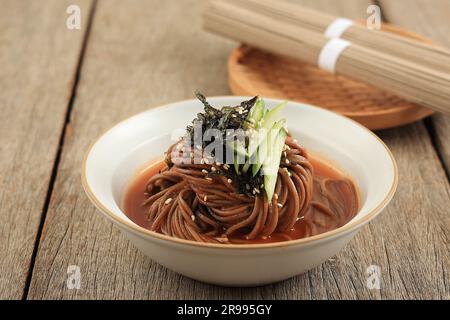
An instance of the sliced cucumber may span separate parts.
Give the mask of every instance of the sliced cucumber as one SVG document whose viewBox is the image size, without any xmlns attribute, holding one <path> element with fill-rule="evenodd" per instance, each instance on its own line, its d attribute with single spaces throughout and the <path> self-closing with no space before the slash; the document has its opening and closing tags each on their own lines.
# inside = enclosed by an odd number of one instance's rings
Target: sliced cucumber
<svg viewBox="0 0 450 320">
<path fill-rule="evenodd" d="M 247 172 L 251 165 L 254 164 L 257 156 L 256 152 L 250 155 L 248 152 L 250 150 L 257 150 L 259 144 L 261 143 L 259 133 L 257 130 L 254 130 L 252 134 L 249 136 L 249 140 L 247 150 L 247 155 L 246 162 L 243 168 L 243 172 Z"/>
<path fill-rule="evenodd" d="M 253 154 L 249 154 L 249 150 L 256 150 L 260 142 L 259 139 L 259 134 L 257 130 L 258 129 L 252 129 L 252 133 L 249 136 L 247 151 L 247 156 L 246 163 L 244 167 L 244 172 L 247 172 L 251 164 L 253 164 L 254 160 L 252 156 L 254 156 Z"/>
<path fill-rule="evenodd" d="M 232 147 L 234 155 L 234 166 L 235 170 L 239 175 L 240 169 L 240 163 L 242 163 L 245 161 L 247 152 L 245 148 L 245 145 L 243 141 L 236 140 L 232 145 L 234 147 Z"/>
<path fill-rule="evenodd" d="M 253 124 L 253 127 L 255 127 L 261 119 L 263 117 L 265 110 L 266 110 L 264 101 L 262 99 L 258 99 L 257 101 L 250 111 L 248 116 L 247 119 L 249 121 Z"/>
<path fill-rule="evenodd" d="M 269 111 L 265 115 L 263 119 L 263 122 L 261 127 L 266 129 L 267 130 L 268 130 L 273 127 L 275 123 L 279 118 L 279 113 L 284 109 L 287 104 L 287 101 L 284 101 Z"/>
<path fill-rule="evenodd" d="M 247 145 L 241 141 L 236 141 L 231 144 L 232 149 L 234 153 L 234 169 L 238 175 L 241 169 L 243 173 L 247 173 L 251 166 L 253 176 L 255 176 L 260 172 L 262 167 L 264 178 L 264 188 L 269 201 L 272 199 L 277 179 L 277 175 L 283 149 L 287 133 L 284 127 L 286 123 L 285 119 L 279 120 L 281 112 L 288 102 L 281 103 L 271 110 L 266 109 L 265 105 L 263 100 L 259 99 L 250 111 L 247 119 L 249 124 L 246 130 L 255 130 L 255 134 L 250 136 Z M 244 165 L 240 165 L 242 159 L 246 159 Z"/>
<path fill-rule="evenodd" d="M 247 155 L 247 151 L 245 147 L 245 143 L 244 141 L 236 140 L 235 139 L 234 143 L 230 144 L 232 145 L 232 148 L 237 155 L 244 158 L 244 160 Z"/>
<path fill-rule="evenodd" d="M 243 167 L 242 166 L 242 171 L 245 173 L 247 173 L 249 168 L 250 168 L 250 161 L 248 158 L 247 160 Z"/>
<path fill-rule="evenodd" d="M 239 174 L 240 172 L 240 166 L 238 162 L 237 157 L 235 157 L 234 160 L 234 168 L 236 173 Z"/>
<path fill-rule="evenodd" d="M 257 150 L 254 155 L 256 160 L 252 167 L 252 176 L 254 177 L 258 173 L 264 162 L 268 154 L 269 150 L 269 148 L 268 137 L 266 136 L 260 144 Z"/>
<path fill-rule="evenodd" d="M 285 121 L 278 121 L 274 127 L 276 131 L 278 127 L 278 131 L 276 135 L 272 135 L 275 131 L 271 130 L 270 136 L 274 136 L 274 138 L 269 145 L 269 155 L 263 165 L 264 177 L 264 186 L 267 197 L 270 202 L 273 196 L 276 184 L 277 178 L 278 169 L 280 165 L 281 157 L 282 152 L 284 147 L 287 134 L 286 130 L 284 129 Z"/>
<path fill-rule="evenodd" d="M 258 149 L 257 153 L 258 155 L 258 159 L 257 163 L 253 166 L 252 171 L 254 177 L 266 161 L 272 161 L 272 157 L 273 147 L 280 130 L 284 129 L 286 123 L 286 119 L 282 119 L 274 124 L 272 128 L 268 130 L 267 135 L 263 142 Z"/>
<path fill-rule="evenodd" d="M 280 117 L 280 113 L 284 108 L 287 104 L 287 101 L 284 101 L 266 113 L 261 120 L 262 124 L 256 128 L 259 129 L 259 137 L 257 141 L 261 143 L 265 140 L 266 136 L 271 128 L 272 128 L 274 124 Z M 249 144 L 247 153 L 249 158 L 252 157 L 258 148 L 258 143 Z"/>
<path fill-rule="evenodd" d="M 252 123 L 252 127 L 248 129 L 253 130 L 254 134 L 249 136 L 249 140 L 248 147 L 246 153 L 247 158 L 245 163 L 242 169 L 245 174 L 250 167 L 253 159 L 251 157 L 248 153 L 248 149 L 252 150 L 256 150 L 258 146 L 259 142 L 259 138 L 256 130 L 258 127 L 264 115 L 267 111 L 264 101 L 262 99 L 258 99 L 258 100 L 250 111 L 249 116 L 248 114 L 247 120 Z"/>
</svg>

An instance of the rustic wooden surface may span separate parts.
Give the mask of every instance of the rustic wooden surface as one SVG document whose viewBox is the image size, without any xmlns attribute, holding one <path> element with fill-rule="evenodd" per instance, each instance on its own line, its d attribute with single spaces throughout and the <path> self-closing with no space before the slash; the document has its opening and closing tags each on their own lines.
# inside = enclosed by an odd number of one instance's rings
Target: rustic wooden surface
<svg viewBox="0 0 450 320">
<path fill-rule="evenodd" d="M 401 0 L 397 1 L 381 0 L 384 18 L 388 21 L 418 32 L 428 37 L 439 44 L 450 48 L 450 23 L 449 19 L 450 7 L 450 0 L 433 0 L 430 3 L 425 0 Z M 432 121 L 427 122 L 441 158 L 446 169 L 447 177 L 450 177 L 450 118 L 442 115 L 434 115 Z"/>
<path fill-rule="evenodd" d="M 115 123 L 133 114 L 161 104 L 191 97 L 197 87 L 209 95 L 227 95 L 226 59 L 236 43 L 202 32 L 199 18 L 203 2 L 195 0 L 165 1 L 121 0 L 69 1 L 81 5 L 83 26 L 78 32 L 65 28 L 67 2 L 56 1 L 4 1 L 0 3 L 0 148 L 0 298 L 53 299 L 98 298 L 102 299 L 227 298 L 323 299 L 358 298 L 365 299 L 450 298 L 449 271 L 450 188 L 445 169 L 450 163 L 450 119 L 439 116 L 408 126 L 378 133 L 395 154 L 400 170 L 400 183 L 396 197 L 383 214 L 359 232 L 353 241 L 332 260 L 307 273 L 281 283 L 255 288 L 226 288 L 208 285 L 182 277 L 158 265 L 138 252 L 113 226 L 96 212 L 81 188 L 80 173 L 82 157 L 89 144 L 102 132 Z M 449 46 L 450 22 L 448 18 L 449 0 L 407 0 L 379 1 L 387 21 L 400 24 L 431 37 L 441 44 Z M 354 18 L 365 18 L 368 1 L 364 0 L 310 0 L 301 2 L 313 7 Z M 372 264 L 380 265 L 382 273 L 381 291 L 366 288 L 366 268 Z M 66 285 L 68 265 L 78 265 L 81 270 L 81 290 L 69 290 Z"/>
<path fill-rule="evenodd" d="M 64 125 L 75 77 L 86 27 L 85 21 L 80 32 L 69 32 L 65 25 L 65 12 L 68 4 L 77 3 L 84 11 L 89 12 L 90 0 L 72 1 L 52 0 L 44 6 L 35 1 L 0 1 L 0 177 L 0 298 L 12 298 L 19 299 L 24 295 L 41 221 L 46 209 L 46 199 L 48 194 L 53 169 L 57 156 L 60 138 Z"/>
</svg>

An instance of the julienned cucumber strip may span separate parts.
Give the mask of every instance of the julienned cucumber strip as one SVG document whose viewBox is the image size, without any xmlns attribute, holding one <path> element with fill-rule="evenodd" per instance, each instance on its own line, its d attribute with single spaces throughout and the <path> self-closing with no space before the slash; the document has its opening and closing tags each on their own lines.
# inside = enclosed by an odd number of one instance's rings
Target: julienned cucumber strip
<svg viewBox="0 0 450 320">
<path fill-rule="evenodd" d="M 257 101 L 250 111 L 249 116 L 248 114 L 247 120 L 251 122 L 254 125 L 252 126 L 256 126 L 263 116 L 265 111 L 265 104 L 263 100 L 259 99 Z"/>
<path fill-rule="evenodd" d="M 279 113 L 284 109 L 287 104 L 287 101 L 284 101 L 269 111 L 267 113 L 264 117 L 263 119 L 263 123 L 261 127 L 266 129 L 267 130 L 268 130 L 273 127 L 274 123 L 278 120 L 279 116 Z"/>
<path fill-rule="evenodd" d="M 240 170 L 240 167 L 236 156 L 234 159 L 234 168 L 236 173 L 239 174 Z"/>
<path fill-rule="evenodd" d="M 258 129 L 255 129 L 249 137 L 248 150 L 256 150 L 258 146 L 260 143 L 260 139 Z M 251 164 L 255 159 L 252 158 L 256 156 L 256 153 L 255 153 L 251 155 L 247 154 L 249 156 L 248 157 L 244 166 L 243 171 L 246 172 L 247 172 Z"/>
<path fill-rule="evenodd" d="M 253 134 L 249 137 L 249 140 L 248 149 L 257 150 L 258 150 L 258 145 L 260 145 L 264 143 L 264 141 L 260 141 L 260 138 L 259 133 L 256 129 Z M 253 164 L 253 171 L 255 166 L 254 165 L 258 159 L 257 160 L 258 154 L 259 153 L 255 152 L 251 155 L 247 155 L 246 162 L 243 168 L 243 172 L 247 172 L 251 165 Z M 252 175 L 255 176 L 256 172 Z"/>
<path fill-rule="evenodd" d="M 256 152 L 255 152 L 253 156 L 256 159 L 253 159 L 255 162 L 252 167 L 252 175 L 254 178 L 262 166 L 263 162 L 264 162 L 269 151 L 268 148 L 269 148 L 268 141 L 268 137 L 267 135 L 262 139 L 264 140 L 260 143 L 258 148 Z"/>
<path fill-rule="evenodd" d="M 233 149 L 234 153 L 241 157 L 245 158 L 247 155 L 247 151 L 245 147 L 245 142 L 240 140 L 234 140 L 234 141 L 229 143 L 228 145 Z"/>
<path fill-rule="evenodd" d="M 258 99 L 254 106 L 250 111 L 249 116 L 248 114 L 247 120 L 252 123 L 252 129 L 255 129 L 259 128 L 260 121 L 264 115 L 266 111 L 265 104 L 262 99 Z M 253 150 L 257 148 L 258 144 L 258 140 L 257 131 L 255 130 L 253 131 L 255 134 L 250 136 L 249 139 L 248 149 Z M 247 160 L 242 169 L 245 174 L 247 172 L 251 164 L 251 155 L 247 154 L 247 149 L 246 152 L 246 156 L 248 156 Z"/>
<path fill-rule="evenodd" d="M 264 141 L 260 145 L 256 154 L 257 160 L 256 164 L 254 164 L 252 168 L 252 173 L 254 177 L 263 165 L 265 161 L 271 161 L 272 154 L 271 153 L 277 136 L 279 132 L 286 124 L 286 120 L 282 119 L 274 124 L 272 128 L 268 132 Z"/>
<path fill-rule="evenodd" d="M 255 129 L 260 129 L 260 133 L 259 137 L 257 141 L 262 143 L 265 139 L 268 132 L 273 126 L 276 121 L 278 120 L 280 112 L 282 111 L 287 104 L 287 101 L 284 101 L 266 113 L 261 120 L 262 121 L 261 126 L 259 126 Z M 258 148 L 258 143 L 250 143 L 248 149 L 247 155 L 250 159 Z"/>
<path fill-rule="evenodd" d="M 286 130 L 284 128 L 285 121 L 278 121 L 277 125 L 283 122 L 281 125 L 275 138 L 273 143 L 269 144 L 269 155 L 266 159 L 263 166 L 264 176 L 264 186 L 267 197 L 270 202 L 273 196 L 276 184 L 277 178 L 278 169 L 280 165 L 281 155 L 284 147 L 287 134 Z"/>
<path fill-rule="evenodd" d="M 240 165 L 238 165 L 244 161 L 245 161 L 246 155 L 245 145 L 242 142 L 242 141 L 237 140 L 233 142 L 235 143 L 230 144 L 232 145 L 232 147 L 234 155 L 234 166 L 236 173 L 239 173 Z"/>
</svg>

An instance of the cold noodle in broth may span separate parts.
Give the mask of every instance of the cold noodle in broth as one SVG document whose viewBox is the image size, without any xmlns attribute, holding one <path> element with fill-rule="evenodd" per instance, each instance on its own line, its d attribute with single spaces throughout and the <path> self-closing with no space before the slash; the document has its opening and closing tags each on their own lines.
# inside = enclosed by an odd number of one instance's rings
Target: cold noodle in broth
<svg viewBox="0 0 450 320">
<path fill-rule="evenodd" d="M 341 227 L 355 216 L 359 208 L 358 190 L 351 179 L 319 159 L 310 156 L 304 147 L 289 133 L 285 119 L 281 117 L 286 101 L 271 109 L 266 108 L 263 100 L 257 97 L 243 102 L 237 107 L 223 106 L 220 110 L 211 106 L 203 95 L 197 94 L 204 108 L 186 129 L 186 133 L 179 141 L 168 147 L 164 161 L 154 164 L 133 180 L 124 198 L 123 209 L 130 219 L 140 226 L 169 236 L 192 241 L 214 243 L 263 243 L 285 241 L 309 237 Z"/>
<path fill-rule="evenodd" d="M 314 170 L 312 201 L 310 206 L 304 215 L 297 218 L 291 229 L 283 231 L 276 230 L 269 236 L 260 235 L 252 239 L 247 238 L 248 227 L 237 231 L 228 236 L 223 233 L 211 233 L 211 242 L 232 243 L 244 244 L 280 242 L 308 237 L 336 229 L 348 223 L 357 213 L 359 204 L 359 197 L 355 184 L 341 172 L 316 157 L 309 157 Z M 150 198 L 146 194 L 148 181 L 159 174 L 159 172 L 168 169 L 164 161 L 160 161 L 153 164 L 139 174 L 131 183 L 126 193 L 123 203 L 123 210 L 132 221 L 141 227 L 174 236 L 160 229 L 152 228 L 154 221 L 149 219 L 149 205 L 142 205 Z M 195 219 L 200 220 L 200 210 L 194 214 Z M 183 223 L 183 216 L 180 216 L 179 224 Z"/>
</svg>

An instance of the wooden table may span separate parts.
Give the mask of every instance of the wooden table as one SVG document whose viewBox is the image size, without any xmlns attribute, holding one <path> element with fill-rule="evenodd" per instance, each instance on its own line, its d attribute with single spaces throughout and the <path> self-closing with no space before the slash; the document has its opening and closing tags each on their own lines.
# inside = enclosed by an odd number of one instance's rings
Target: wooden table
<svg viewBox="0 0 450 320">
<path fill-rule="evenodd" d="M 228 54 L 237 44 L 202 31 L 200 15 L 204 1 L 193 0 L 161 1 L 81 0 L 17 1 L 0 0 L 0 297 L 14 299 L 157 299 L 176 298 L 325 299 L 358 298 L 367 299 L 450 298 L 450 256 L 449 252 L 450 206 L 449 170 L 450 166 L 450 118 L 437 115 L 424 121 L 396 129 L 377 132 L 395 154 L 400 169 L 400 183 L 395 199 L 381 216 L 364 228 L 348 246 L 333 259 L 307 273 L 281 283 L 255 288 L 224 288 L 205 284 L 182 277 L 158 265 L 138 252 L 111 223 L 98 214 L 83 192 L 80 179 L 82 157 L 88 146 L 99 134 L 117 122 L 134 114 L 162 104 L 192 97 L 193 91 L 198 88 L 208 95 L 228 95 L 226 63 Z M 384 19 L 423 34 L 443 45 L 450 46 L 450 0 L 380 0 Z M 304 0 L 304 4 L 353 18 L 365 18 L 369 0 Z M 68 30 L 66 9 L 71 3 L 81 7 L 81 30 Z M 381 266 L 381 290 L 368 290 L 366 268 L 372 264 Z M 68 265 L 80 266 L 81 288 L 71 290 L 66 286 Z"/>
</svg>

